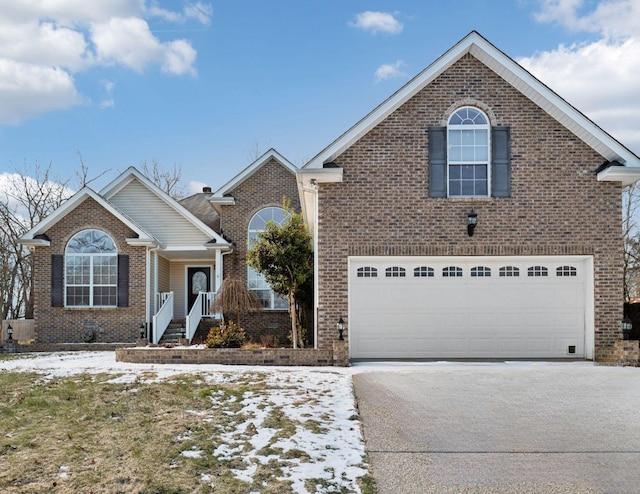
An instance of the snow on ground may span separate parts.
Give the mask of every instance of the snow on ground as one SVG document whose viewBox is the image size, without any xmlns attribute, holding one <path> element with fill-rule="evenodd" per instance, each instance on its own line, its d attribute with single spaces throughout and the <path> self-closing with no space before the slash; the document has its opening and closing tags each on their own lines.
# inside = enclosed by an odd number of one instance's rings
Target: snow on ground
<svg viewBox="0 0 640 494">
<path fill-rule="evenodd" d="M 271 460 L 278 459 L 282 470 L 281 479 L 291 481 L 294 492 L 306 493 L 306 481 L 313 479 L 320 482 L 314 492 L 335 492 L 344 489 L 350 492 L 360 492 L 357 479 L 368 474 L 367 467 L 364 462 L 365 450 L 355 403 L 351 378 L 352 369 L 340 368 L 237 366 L 176 364 L 139 364 L 116 362 L 114 352 L 71 352 L 65 353 L 31 354 L 25 357 L 0 361 L 0 371 L 36 372 L 46 379 L 84 374 L 114 374 L 113 382 L 124 383 L 160 381 L 185 373 L 196 373 L 209 383 L 232 382 L 246 374 L 261 374 L 267 385 L 266 394 L 244 393 L 240 402 L 242 409 L 238 413 L 244 420 L 219 436 L 222 443 L 214 453 L 218 458 L 225 459 L 241 453 L 244 468 L 233 470 L 234 476 L 250 483 L 259 466 L 268 464 Z M 268 427 L 268 416 L 279 413 L 298 425 L 290 437 L 279 437 L 276 429 Z M 183 452 L 183 456 L 197 458 L 203 452 L 191 449 Z M 286 456 L 285 460 L 276 457 L 280 452 Z M 300 457 L 299 451 L 304 452 L 308 457 Z"/>
</svg>

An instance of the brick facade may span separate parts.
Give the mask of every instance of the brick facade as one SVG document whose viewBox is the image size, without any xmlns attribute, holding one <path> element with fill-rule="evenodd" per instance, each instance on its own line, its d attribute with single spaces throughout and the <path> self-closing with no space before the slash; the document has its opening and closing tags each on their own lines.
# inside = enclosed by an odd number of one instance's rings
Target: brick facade
<svg viewBox="0 0 640 494">
<path fill-rule="evenodd" d="M 146 251 L 144 247 L 134 247 L 127 245 L 125 239 L 136 236 L 134 232 L 91 198 L 87 198 L 69 214 L 60 220 L 45 233 L 50 239 L 50 247 L 37 247 L 34 252 L 34 301 L 35 335 L 38 343 L 82 343 L 82 334 L 86 328 L 93 328 L 97 335 L 96 341 L 101 343 L 116 342 L 132 342 L 139 337 L 139 327 L 145 320 L 145 309 Z M 51 307 L 51 256 L 55 254 L 64 254 L 67 243 L 72 236 L 85 229 L 98 229 L 108 234 L 114 240 L 119 254 L 129 255 L 129 307 L 85 309 L 58 307 Z"/>
<path fill-rule="evenodd" d="M 329 349 L 336 336 L 335 323 L 342 315 L 348 328 L 348 256 L 357 255 L 448 255 L 592 255 L 594 262 L 595 284 L 595 360 L 610 360 L 614 354 L 614 342 L 620 338 L 619 324 L 622 317 L 622 274 L 621 185 L 613 182 L 597 182 L 594 170 L 606 160 L 508 83 L 468 53 L 334 160 L 344 170 L 343 183 L 320 184 L 318 195 L 318 347 Z M 428 192 L 428 127 L 446 125 L 448 117 L 456 108 L 467 105 L 479 107 L 489 116 L 492 125 L 510 126 L 511 130 L 511 197 L 462 199 L 430 198 Z M 478 214 L 479 224 L 472 238 L 466 235 L 466 216 L 473 209 Z"/>
<path fill-rule="evenodd" d="M 220 205 L 220 225 L 223 236 L 234 243 L 234 253 L 224 256 L 224 276 L 232 276 L 247 281 L 247 242 L 248 226 L 251 219 L 261 209 L 272 206 L 281 207 L 283 198 L 290 200 L 292 209 L 300 211 L 296 178 L 294 174 L 272 158 L 228 193 L 235 199 L 235 205 Z M 267 310 L 243 316 L 242 325 L 249 336 L 259 343 L 261 334 L 277 334 L 282 345 L 290 344 L 288 337 L 291 326 L 290 319 L 287 311 L 279 311 Z"/>
</svg>

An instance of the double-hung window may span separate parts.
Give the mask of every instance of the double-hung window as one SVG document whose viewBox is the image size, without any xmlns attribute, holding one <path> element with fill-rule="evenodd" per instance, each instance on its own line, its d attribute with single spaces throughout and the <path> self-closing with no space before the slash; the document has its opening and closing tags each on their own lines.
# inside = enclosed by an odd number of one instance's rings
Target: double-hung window
<svg viewBox="0 0 640 494">
<path fill-rule="evenodd" d="M 469 107 L 462 107 L 452 114 L 448 122 L 447 135 L 448 150 L 447 154 L 448 170 L 448 197 L 464 197 L 489 196 L 489 189 L 490 159 L 489 155 L 490 145 L 489 141 L 490 129 L 488 118 L 477 109 Z"/>
<path fill-rule="evenodd" d="M 74 235 L 68 242 L 65 253 L 65 306 L 70 307 L 116 307 L 117 303 L 118 263 L 117 249 L 113 240 L 105 233 L 98 230 L 91 229 L 82 231 Z"/>
</svg>

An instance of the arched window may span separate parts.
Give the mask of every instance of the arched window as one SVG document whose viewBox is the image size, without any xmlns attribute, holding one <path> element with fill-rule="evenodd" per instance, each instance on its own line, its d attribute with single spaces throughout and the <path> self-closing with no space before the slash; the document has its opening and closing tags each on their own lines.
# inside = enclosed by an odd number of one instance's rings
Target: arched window
<svg viewBox="0 0 640 494">
<path fill-rule="evenodd" d="M 99 230 L 90 229 L 79 232 L 70 239 L 65 250 L 65 306 L 70 307 L 115 307 L 117 303 L 117 274 L 118 264 L 117 251 L 114 241 L 105 233 Z"/>
<path fill-rule="evenodd" d="M 266 281 L 263 275 L 259 273 L 250 267 L 247 267 L 247 281 L 249 289 L 253 290 L 261 301 L 265 309 L 288 309 L 288 303 L 286 298 L 279 296 L 272 291 Z M 268 207 L 259 211 L 251 218 L 248 228 L 248 247 L 250 247 L 252 242 L 257 239 L 259 233 L 265 230 L 266 225 L 270 220 L 279 225 L 288 218 L 289 214 L 283 209 L 279 207 Z"/>
<path fill-rule="evenodd" d="M 448 121 L 447 134 L 448 151 L 447 155 L 448 177 L 448 196 L 453 197 L 459 196 L 468 197 L 489 195 L 489 172 L 490 126 L 489 121 L 484 113 L 474 107 L 462 107 L 452 114 Z"/>
</svg>

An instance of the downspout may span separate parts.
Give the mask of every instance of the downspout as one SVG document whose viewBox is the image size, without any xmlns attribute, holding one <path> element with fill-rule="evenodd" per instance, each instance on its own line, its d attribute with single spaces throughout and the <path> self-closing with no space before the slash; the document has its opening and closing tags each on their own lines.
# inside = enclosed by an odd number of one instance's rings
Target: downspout
<svg viewBox="0 0 640 494">
<path fill-rule="evenodd" d="M 160 247 L 159 245 L 151 248 L 147 247 L 146 256 L 146 286 L 147 284 L 146 292 L 145 327 L 146 337 L 150 342 L 150 322 L 152 317 L 151 310 L 151 294 L 155 287 L 151 287 L 151 265 L 150 267 L 151 253 L 156 252 Z M 154 278 L 157 284 L 157 265 L 156 268 L 156 275 Z"/>
</svg>

